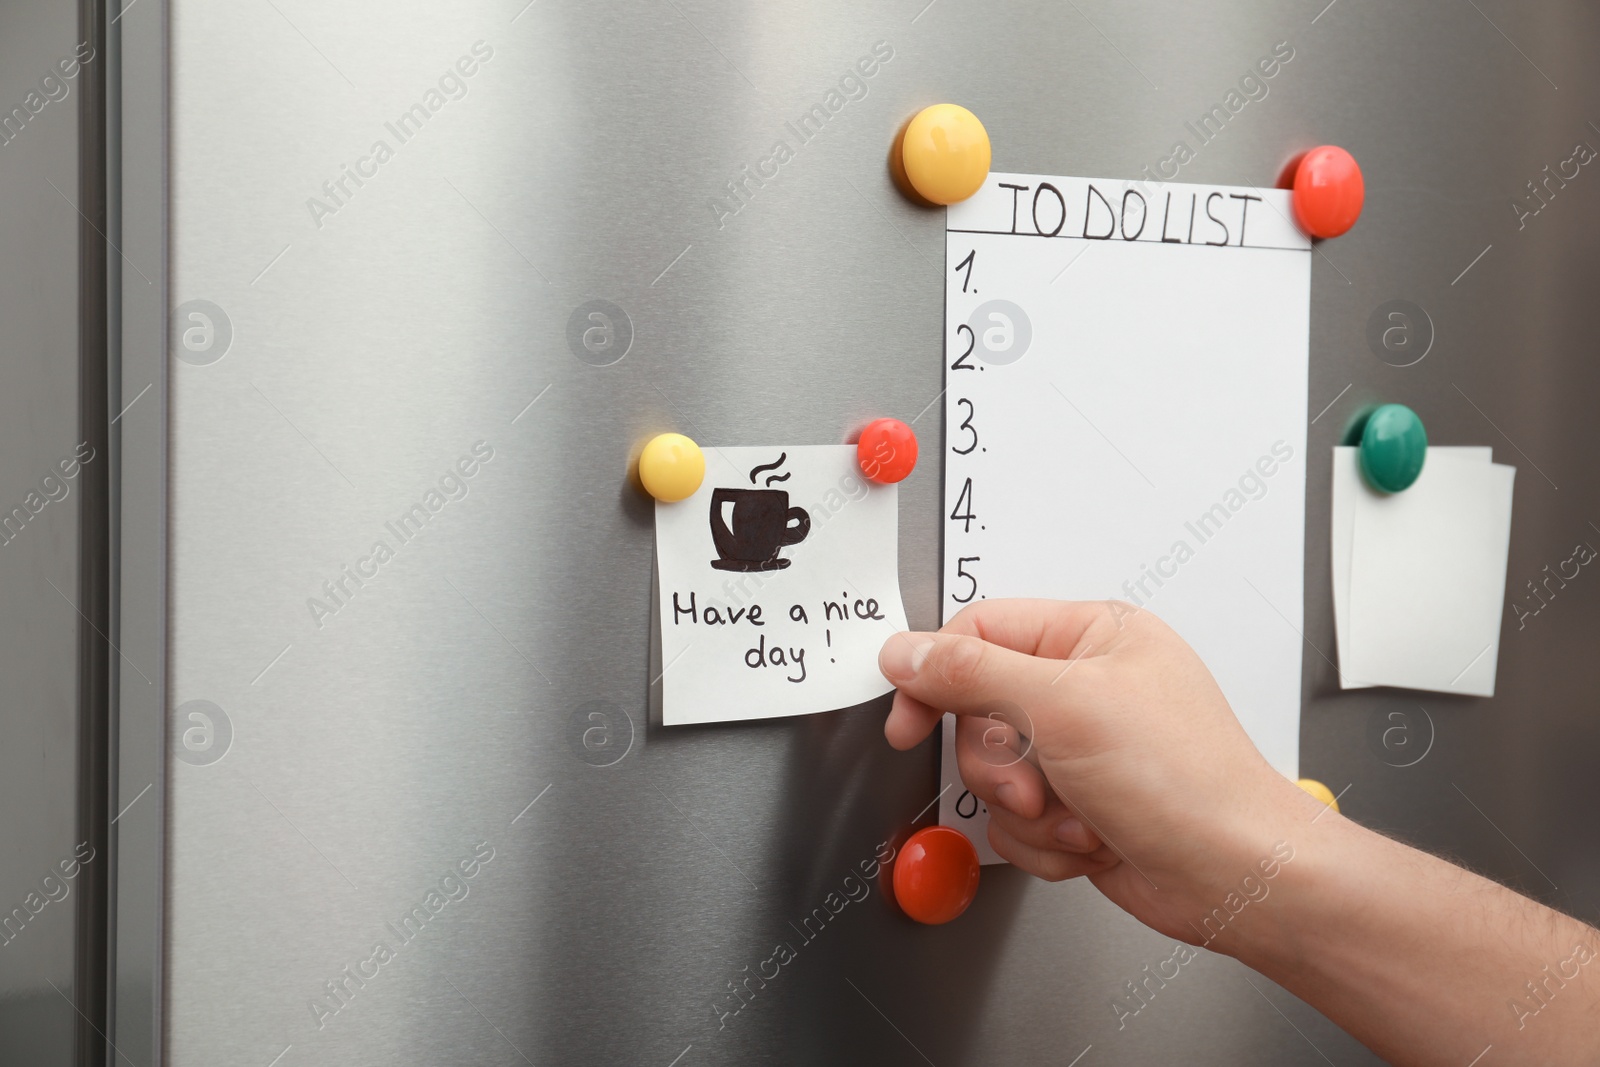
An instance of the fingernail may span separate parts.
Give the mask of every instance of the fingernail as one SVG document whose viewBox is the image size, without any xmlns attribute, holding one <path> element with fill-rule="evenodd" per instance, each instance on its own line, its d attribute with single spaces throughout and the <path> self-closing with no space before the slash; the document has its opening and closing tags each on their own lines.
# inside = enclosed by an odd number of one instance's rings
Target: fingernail
<svg viewBox="0 0 1600 1067">
<path fill-rule="evenodd" d="M 890 681 L 901 682 L 913 680 L 921 669 L 934 642 L 931 637 L 909 633 L 896 635 L 888 640 L 880 653 L 880 670 Z"/>
<path fill-rule="evenodd" d="M 1054 831 L 1054 835 L 1058 841 L 1070 844 L 1082 843 L 1084 835 L 1084 828 L 1082 823 L 1076 816 L 1065 819 L 1057 825 Z"/>
<path fill-rule="evenodd" d="M 997 803 L 1013 813 L 1018 813 L 1019 791 L 1015 785 L 1009 782 L 1000 784 L 996 790 Z"/>
</svg>

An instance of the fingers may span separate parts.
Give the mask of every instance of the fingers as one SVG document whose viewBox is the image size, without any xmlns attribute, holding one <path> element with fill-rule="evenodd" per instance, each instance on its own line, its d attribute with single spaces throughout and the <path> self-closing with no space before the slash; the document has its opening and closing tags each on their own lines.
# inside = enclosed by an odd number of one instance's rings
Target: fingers
<svg viewBox="0 0 1600 1067">
<path fill-rule="evenodd" d="M 990 806 L 988 812 L 991 823 L 998 823 L 1000 829 L 1018 841 L 1040 849 L 1086 854 L 1097 852 L 1103 847 L 1103 842 L 1085 823 L 1057 800 L 1053 800 L 1038 818 L 1027 818 L 997 805 Z"/>
<path fill-rule="evenodd" d="M 1115 623 L 1114 613 L 1107 601 L 1059 601 L 1040 599 L 996 599 L 976 602 L 963 609 L 941 628 L 943 632 L 975 636 L 1009 649 L 1031 655 L 1057 659 L 1075 658 L 1091 650 L 1099 631 L 1108 623 Z"/>
<path fill-rule="evenodd" d="M 966 634 L 910 632 L 891 636 L 880 651 L 879 666 L 885 677 L 903 692 L 927 706 L 958 714 L 985 713 L 999 700 L 1024 706 L 1040 703 L 1052 680 L 1061 674 L 1060 660 L 1041 659 Z"/>
<path fill-rule="evenodd" d="M 1105 847 L 1103 842 L 1078 816 L 1070 815 L 1056 823 L 1052 832 L 1055 840 L 1068 852 L 1091 853 Z"/>
<path fill-rule="evenodd" d="M 955 750 L 961 779 L 971 793 L 986 803 L 990 820 L 1016 841 L 1041 850 L 1092 853 L 1103 847 L 1100 839 L 1056 794 L 1039 768 L 1027 758 L 1030 740 L 1000 719 L 968 716 L 957 719 Z"/>
<path fill-rule="evenodd" d="M 893 748 L 910 749 L 927 738 L 943 711 L 965 714 L 989 711 L 983 706 L 999 700 L 1020 703 L 1028 692 L 1035 693 L 1063 679 L 1073 662 L 1109 644 L 1117 630 L 1116 605 L 1098 601 L 1074 602 L 1019 600 L 982 601 L 959 612 L 939 633 L 901 633 L 890 637 L 879 654 L 880 671 L 899 688 L 884 730 Z M 1059 697 L 1066 687 L 1049 695 Z"/>
<path fill-rule="evenodd" d="M 1011 726 L 997 718 L 963 717 L 957 720 L 956 751 L 958 768 L 963 782 L 974 795 L 992 805 L 999 805 L 1027 818 L 1036 818 L 1043 814 L 1051 792 L 1044 777 L 1037 767 L 1025 758 L 1027 740 Z"/>
<path fill-rule="evenodd" d="M 889 715 L 885 722 L 884 731 L 886 738 L 893 748 L 904 751 L 914 747 L 926 739 L 942 718 L 942 712 L 916 699 L 903 691 L 896 691 Z"/>
<path fill-rule="evenodd" d="M 1098 874 L 1113 867 L 1119 862 L 1116 856 L 1103 848 L 1089 855 L 1069 853 L 1040 848 L 1015 838 L 992 819 L 988 831 L 990 844 L 1000 856 L 1019 868 L 1044 880 L 1055 881 Z"/>
</svg>

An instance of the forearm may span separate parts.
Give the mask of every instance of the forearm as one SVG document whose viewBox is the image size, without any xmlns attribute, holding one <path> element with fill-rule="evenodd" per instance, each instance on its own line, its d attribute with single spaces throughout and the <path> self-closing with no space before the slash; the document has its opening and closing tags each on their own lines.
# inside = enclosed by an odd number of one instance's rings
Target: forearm
<svg viewBox="0 0 1600 1067">
<path fill-rule="evenodd" d="M 1465 1066 L 1492 1045 L 1495 1052 L 1484 1063 L 1600 1063 L 1600 936 L 1594 929 L 1451 864 L 1369 831 L 1316 804 L 1297 803 L 1278 833 L 1295 849 L 1271 893 L 1236 924 L 1235 937 L 1219 939 L 1212 947 L 1231 954 L 1308 1002 L 1393 1063 Z"/>
</svg>

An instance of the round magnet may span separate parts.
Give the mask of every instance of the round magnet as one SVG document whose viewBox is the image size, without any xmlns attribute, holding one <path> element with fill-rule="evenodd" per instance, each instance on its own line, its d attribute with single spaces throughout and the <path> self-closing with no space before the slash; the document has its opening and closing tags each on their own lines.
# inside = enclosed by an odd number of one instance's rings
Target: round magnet
<svg viewBox="0 0 1600 1067">
<path fill-rule="evenodd" d="M 956 104 L 937 104 L 925 108 L 915 116 L 905 130 L 902 148 L 902 159 L 906 178 L 918 194 L 934 204 L 947 205 L 967 199 L 981 187 L 988 174 L 991 160 L 991 146 L 985 127 L 971 111 Z"/>
<path fill-rule="evenodd" d="M 895 898 L 900 907 L 910 918 L 925 924 L 938 925 L 961 916 L 975 897 L 981 872 L 977 851 L 964 834 L 952 827 L 928 826 L 912 834 L 900 851 L 894 863 L 892 882 Z"/>
<path fill-rule="evenodd" d="M 1374 410 L 1365 422 L 1359 446 L 1360 464 L 1365 477 L 1374 488 L 1387 493 L 1395 493 L 1407 489 L 1417 480 L 1424 466 L 1427 448 L 1426 432 L 1420 419 L 1410 408 L 1399 404 L 1386 404 Z"/>
<path fill-rule="evenodd" d="M 692 439 L 677 433 L 663 433 L 649 441 L 640 454 L 638 467 L 640 479 L 647 492 L 659 502 L 677 502 L 692 496 L 702 484 L 705 471 L 705 460 L 702 451 Z"/>
<path fill-rule="evenodd" d="M 1364 203 L 1364 181 L 1360 168 L 1350 153 L 1336 146 L 1327 145 L 1315 148 L 1306 153 L 1297 167 L 1293 183 L 1293 209 L 1300 226 L 1313 237 L 1332 238 L 1347 232 L 1357 221 Z"/>
<path fill-rule="evenodd" d="M 881 418 L 872 422 L 862 431 L 858 445 L 858 462 L 865 476 L 875 482 L 887 484 L 900 482 L 913 471 L 918 457 L 918 444 L 915 434 L 907 424 L 892 418 Z"/>
<path fill-rule="evenodd" d="M 1338 813 L 1339 809 L 1336 796 L 1325 784 L 1316 780 L 1303 778 L 1298 780 L 1296 784 L 1309 795 Z"/>
</svg>

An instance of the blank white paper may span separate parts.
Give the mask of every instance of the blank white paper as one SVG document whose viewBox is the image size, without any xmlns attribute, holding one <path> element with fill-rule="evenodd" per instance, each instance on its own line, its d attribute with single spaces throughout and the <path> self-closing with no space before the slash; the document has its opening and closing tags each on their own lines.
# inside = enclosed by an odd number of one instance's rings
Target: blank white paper
<svg viewBox="0 0 1600 1067">
<path fill-rule="evenodd" d="M 1349 591 L 1349 654 L 1340 660 L 1343 674 L 1368 684 L 1486 696 L 1494 693 L 1510 533 L 1515 468 L 1431 448 L 1421 475 L 1408 490 L 1387 496 L 1367 491 L 1355 496 Z"/>
<path fill-rule="evenodd" d="M 968 602 L 1003 597 L 1128 600 L 1158 613 L 1200 652 L 1254 743 L 1281 773 L 1297 778 L 1302 655 L 1304 507 L 1311 251 L 1309 241 L 1290 221 L 1290 193 L 1281 190 L 991 174 L 982 191 L 947 214 L 946 384 L 943 614 L 947 619 Z M 989 862 L 985 814 L 961 784 L 953 759 L 945 758 L 941 822 L 964 830 Z"/>
<path fill-rule="evenodd" d="M 1337 445 L 1333 450 L 1331 555 L 1337 655 L 1341 664 L 1346 664 L 1350 655 L 1349 618 L 1350 567 L 1357 499 L 1364 496 L 1379 499 L 1382 495 L 1369 486 L 1360 472 L 1358 447 Z M 1431 446 L 1429 460 L 1441 456 L 1452 457 L 1486 464 L 1492 462 L 1492 448 L 1487 446 Z M 1340 675 L 1341 689 L 1369 688 L 1371 683 L 1356 680 L 1341 666 Z"/>
<path fill-rule="evenodd" d="M 907 628 L 899 587 L 897 486 L 869 483 L 860 472 L 855 445 L 708 448 L 706 478 L 696 494 L 681 502 L 655 504 L 663 725 L 758 719 L 822 712 L 857 705 L 892 690 L 877 668 L 878 653 L 888 636 Z"/>
</svg>

